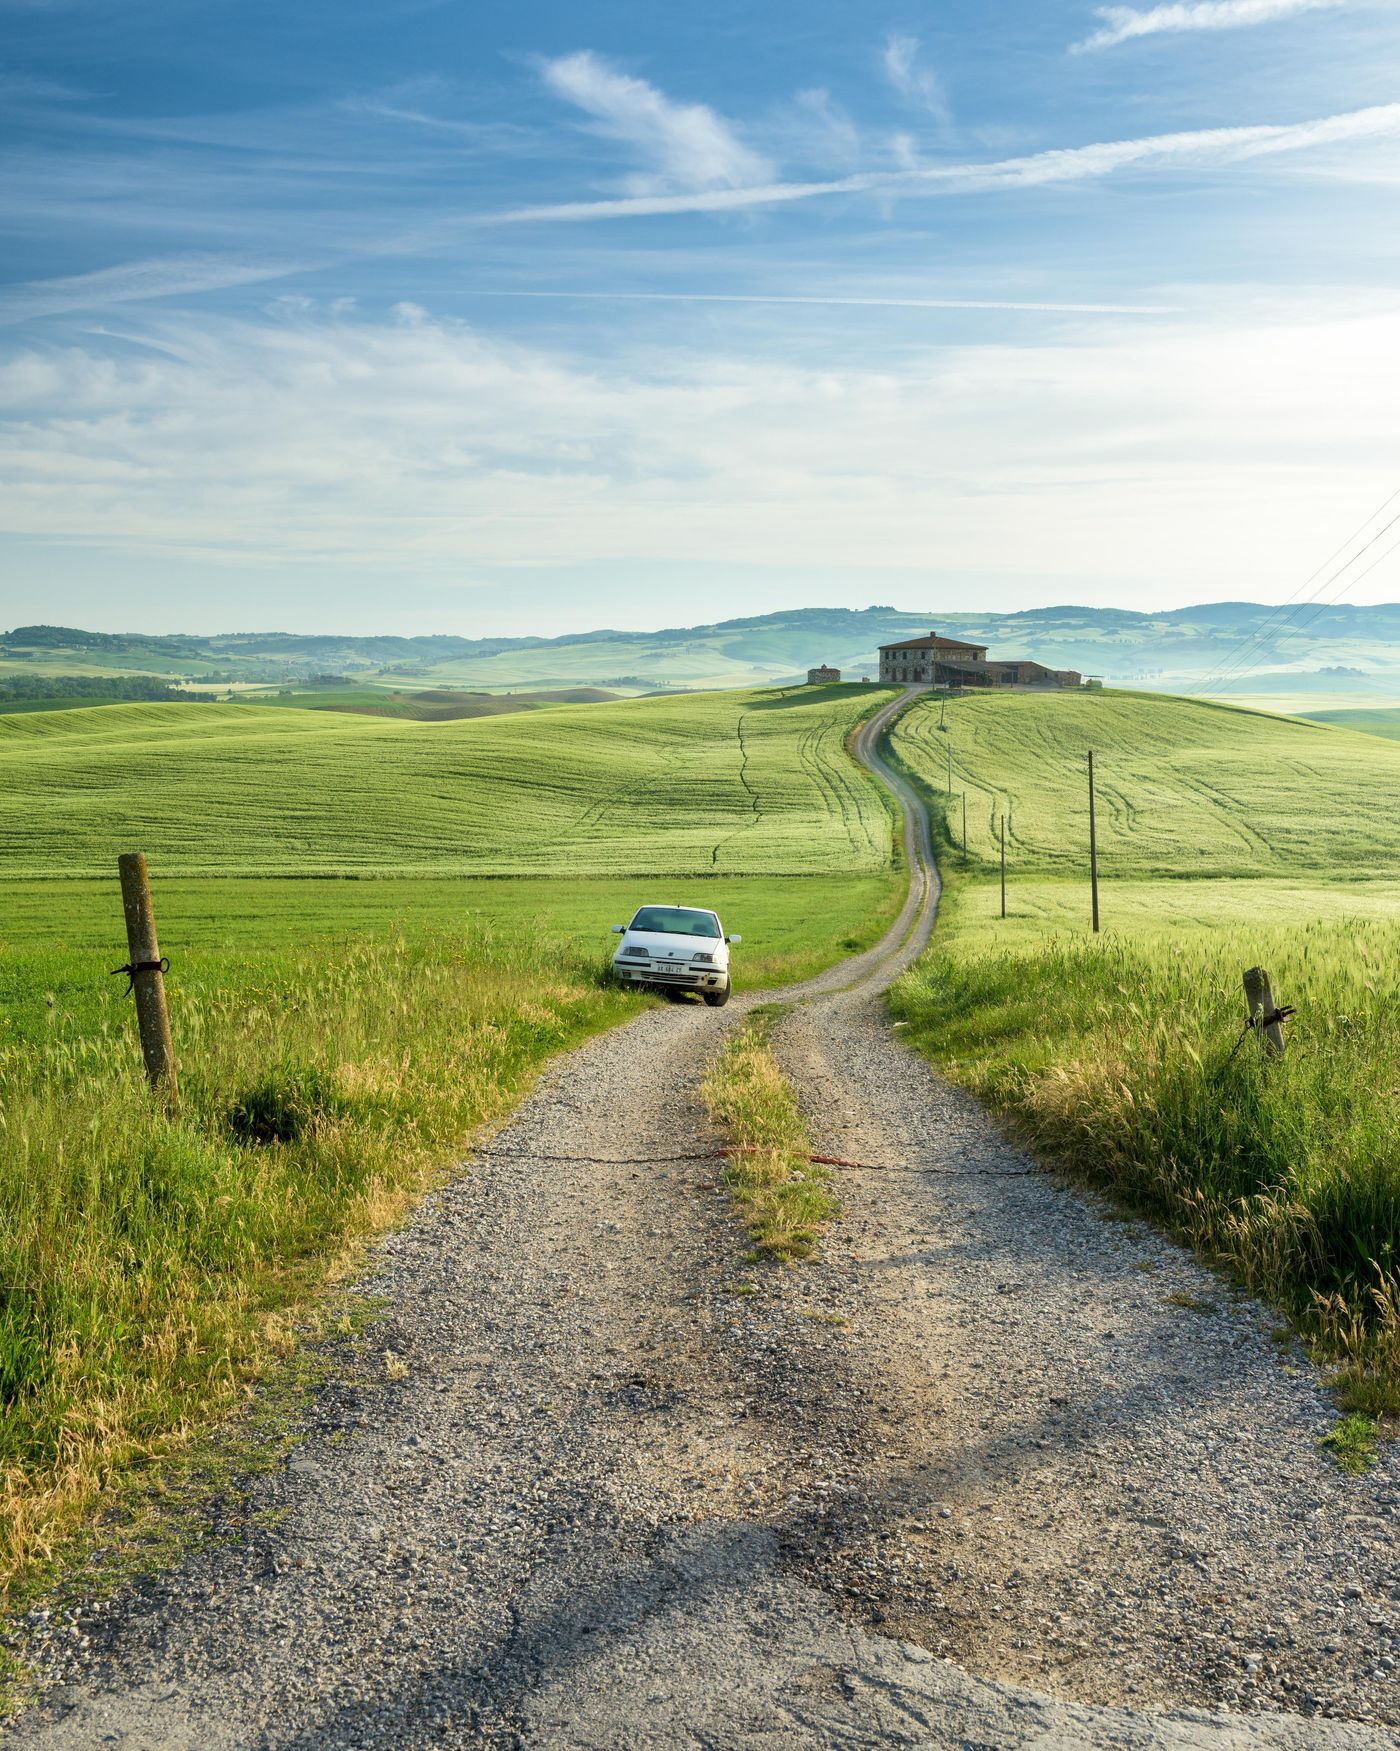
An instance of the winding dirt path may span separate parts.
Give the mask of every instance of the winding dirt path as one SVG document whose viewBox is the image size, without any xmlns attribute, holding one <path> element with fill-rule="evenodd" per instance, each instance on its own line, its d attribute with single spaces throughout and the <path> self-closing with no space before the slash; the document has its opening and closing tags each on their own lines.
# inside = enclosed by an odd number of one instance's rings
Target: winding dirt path
<svg viewBox="0 0 1400 1751">
<path fill-rule="evenodd" d="M 1306 1366 L 1286 1373 L 1248 1303 L 1186 1309 L 1167 1294 L 1221 1301 L 1220 1287 L 1160 1238 L 1124 1226 L 1017 1154 L 982 1113 L 897 1044 L 878 995 L 926 943 L 938 894 L 923 809 L 877 758 L 879 719 L 857 738 L 857 753 L 902 796 L 912 882 L 903 914 L 880 947 L 793 991 L 777 1043 L 824 1144 L 879 1166 L 842 1176 L 845 1211 L 820 1262 L 787 1271 L 746 1264 L 695 1090 L 726 1031 L 753 1001 L 652 1011 L 562 1060 L 467 1172 L 376 1251 L 360 1292 L 383 1301 L 372 1350 L 340 1353 L 292 1462 L 212 1510 L 215 1536 L 177 1567 L 34 1637 L 54 1688 L 9 1737 L 47 1751 L 114 1743 L 144 1751 L 498 1745 L 596 1748 L 1001 1747 L 1353 1748 L 1395 1745 L 1397 1468 L 1347 1481 L 1315 1452 L 1329 1407 Z"/>
</svg>

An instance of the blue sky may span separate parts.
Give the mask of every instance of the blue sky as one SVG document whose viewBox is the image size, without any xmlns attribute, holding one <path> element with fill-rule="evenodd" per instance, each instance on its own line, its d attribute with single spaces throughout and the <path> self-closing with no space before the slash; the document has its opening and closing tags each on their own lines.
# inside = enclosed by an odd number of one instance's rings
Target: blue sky
<svg viewBox="0 0 1400 1751">
<path fill-rule="evenodd" d="M 1217 598 L 1283 600 L 1400 481 L 1400 7 L 1361 0 L 1199 0 L 1100 7 L 1045 0 L 872 9 L 868 3 L 464 7 L 455 0 L 215 5 L 195 0 L 0 0 L 0 626 L 41 619 L 111 629 L 515 632 L 674 624 L 809 604 L 1012 608 L 1060 600 L 1149 608 Z M 1400 555 L 1357 585 L 1355 601 L 1400 596 Z"/>
</svg>

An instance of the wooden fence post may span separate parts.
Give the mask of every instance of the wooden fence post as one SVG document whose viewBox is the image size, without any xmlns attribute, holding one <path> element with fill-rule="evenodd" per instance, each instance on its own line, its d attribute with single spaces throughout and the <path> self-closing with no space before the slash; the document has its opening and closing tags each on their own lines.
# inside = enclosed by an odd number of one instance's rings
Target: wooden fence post
<svg viewBox="0 0 1400 1751">
<path fill-rule="evenodd" d="M 1092 931 L 1097 934 L 1100 929 L 1096 844 L 1095 790 L 1094 779 L 1094 755 L 1091 749 L 1088 754 L 1090 868 L 1092 907 Z"/>
<path fill-rule="evenodd" d="M 965 790 L 962 794 L 962 837 L 961 841 L 962 861 L 965 865 L 967 858 L 967 801 Z"/>
<path fill-rule="evenodd" d="M 1292 1010 L 1280 1010 L 1273 996 L 1268 975 L 1263 968 L 1255 967 L 1244 971 L 1243 982 L 1251 1024 L 1259 1040 L 1261 1049 L 1267 1057 L 1281 1055 L 1284 1047 L 1281 1023 Z"/>
<path fill-rule="evenodd" d="M 165 962 L 159 952 L 149 880 L 144 853 L 122 854 L 118 860 L 130 963 L 117 971 L 127 972 L 134 993 L 141 1044 L 148 1078 L 153 1089 L 163 1092 L 170 1105 L 178 1104 L 177 1074 L 164 987 Z"/>
</svg>

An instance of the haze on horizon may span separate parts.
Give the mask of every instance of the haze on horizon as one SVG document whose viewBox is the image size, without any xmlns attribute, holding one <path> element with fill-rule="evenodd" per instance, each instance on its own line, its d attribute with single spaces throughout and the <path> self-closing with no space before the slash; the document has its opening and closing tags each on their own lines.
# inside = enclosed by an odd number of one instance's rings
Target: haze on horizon
<svg viewBox="0 0 1400 1751">
<path fill-rule="evenodd" d="M 1146 609 L 1287 598 L 1400 483 L 1400 230 L 1400 12 L 1379 0 L 1223 0 L 1120 6 L 1025 0 L 924 10 L 718 4 L 693 17 L 607 0 L 583 13 L 543 0 L 496 12 L 435 0 L 213 9 L 167 0 L 117 12 L 88 0 L 2 0 L 0 165 L 0 625 L 42 621 L 106 630 L 513 634 L 685 625 L 816 604 L 1005 612 L 1055 602 Z M 1400 553 L 1358 582 L 1349 601 L 1400 597 Z"/>
</svg>

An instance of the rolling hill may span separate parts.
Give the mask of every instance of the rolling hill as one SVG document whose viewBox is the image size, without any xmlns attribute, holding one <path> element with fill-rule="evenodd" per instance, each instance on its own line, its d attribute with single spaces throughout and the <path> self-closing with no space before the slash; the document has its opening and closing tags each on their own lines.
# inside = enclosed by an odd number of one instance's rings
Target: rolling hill
<svg viewBox="0 0 1400 1751">
<path fill-rule="evenodd" d="M 1085 752 L 1095 749 L 1100 847 L 1105 870 L 1137 877 L 1393 877 L 1400 873 L 1400 814 L 1391 800 L 1400 794 L 1400 746 L 1330 726 L 1174 697 L 1109 692 L 1047 696 L 1023 694 L 953 700 L 944 712 L 927 700 L 900 719 L 894 744 L 906 762 L 940 792 L 946 784 L 948 748 L 953 754 L 953 790 L 969 797 L 969 849 L 988 860 L 996 853 L 996 816 L 1008 813 L 1008 848 L 1016 870 L 1050 875 L 1084 870 L 1088 836 Z"/>
<path fill-rule="evenodd" d="M 885 870 L 890 858 L 891 816 L 882 790 L 845 755 L 844 737 L 887 688 L 805 688 L 634 700 L 437 723 L 326 712 L 264 710 L 218 704 L 127 705 L 0 717 L 0 877 L 106 875 L 118 850 L 140 844 L 163 874 L 438 875 L 812 874 Z"/>
<path fill-rule="evenodd" d="M 1008 614 L 870 607 L 862 610 L 810 608 L 653 632 L 606 629 L 551 638 L 385 637 L 243 633 L 207 637 L 96 633 L 51 626 L 22 626 L 0 636 L 0 676 L 104 675 L 148 674 L 211 686 L 292 685 L 328 673 L 360 686 L 406 689 L 439 687 L 499 692 L 593 686 L 631 694 L 665 689 L 754 686 L 792 681 L 817 663 L 831 662 L 854 677 L 873 672 L 878 645 L 936 628 L 985 641 L 999 657 L 1032 656 L 1049 664 L 1168 690 L 1187 691 L 1248 641 L 1249 666 L 1231 681 L 1232 694 L 1299 697 L 1345 696 L 1382 703 L 1400 692 L 1400 606 L 1335 606 L 1307 611 L 1306 626 L 1294 631 L 1275 624 L 1277 610 L 1250 603 L 1213 603 L 1157 613 L 1062 605 Z"/>
</svg>

